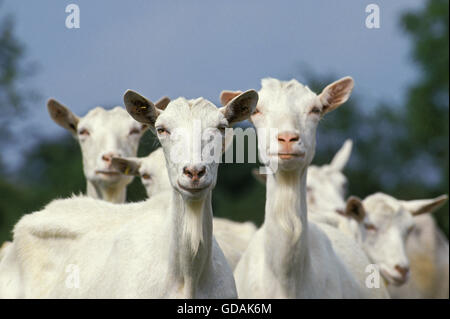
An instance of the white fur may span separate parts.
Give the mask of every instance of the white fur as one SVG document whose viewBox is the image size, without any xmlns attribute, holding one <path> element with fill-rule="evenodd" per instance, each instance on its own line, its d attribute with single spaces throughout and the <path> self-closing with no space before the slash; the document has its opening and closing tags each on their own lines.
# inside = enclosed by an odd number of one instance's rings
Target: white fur
<svg viewBox="0 0 450 319">
<path fill-rule="evenodd" d="M 183 139 L 173 139 L 167 134 L 157 134 L 166 156 L 168 171 L 172 186 L 172 197 L 167 211 L 166 194 L 162 193 L 144 202 L 129 204 L 114 204 L 85 197 L 53 201 L 43 210 L 23 217 L 15 227 L 13 244 L 0 263 L 0 297 L 44 298 L 48 297 L 65 298 L 233 298 L 237 296 L 232 272 L 222 252 L 212 234 L 211 192 L 216 183 L 218 163 L 192 162 L 195 157 L 190 148 L 186 147 L 188 164 L 208 166 L 206 172 L 198 182 L 203 191 L 193 191 L 194 185 L 183 174 L 184 163 L 174 162 L 170 154 L 176 143 L 188 143 L 193 134 L 192 124 L 195 119 L 202 119 L 202 133 L 227 121 L 228 117 L 210 102 L 202 98 L 195 100 L 178 99 L 169 104 L 164 111 L 156 110 L 151 102 L 129 90 L 124 97 L 128 110 L 134 117 L 134 107 L 142 108 L 142 100 L 151 112 L 151 127 L 163 125 L 170 131 L 183 127 L 186 134 Z M 79 271 L 80 288 L 71 288 L 68 284 L 67 267 L 75 265 Z M 257 99 L 256 92 L 247 92 L 247 108 L 252 109 Z M 242 100 L 231 102 L 229 107 L 244 111 Z"/>
<path fill-rule="evenodd" d="M 9 241 L 5 241 L 0 247 L 0 261 L 6 253 L 7 248 L 11 245 L 11 242 Z"/>
<path fill-rule="evenodd" d="M 136 157 L 116 158 L 113 159 L 113 166 L 124 175 L 130 175 L 139 176 L 149 198 L 157 194 L 171 190 L 172 186 L 169 179 L 166 166 L 166 162 L 162 148 L 158 148 L 147 156 L 140 158 Z"/>
<path fill-rule="evenodd" d="M 343 169 L 347 163 L 350 157 L 352 148 L 352 140 L 346 140 L 342 147 L 335 155 L 330 164 L 325 164 L 321 166 L 311 165 L 308 169 L 307 190 L 307 197 L 309 217 L 314 221 L 328 224 L 338 228 L 358 242 L 361 243 L 361 236 L 358 223 L 355 219 L 346 217 L 342 215 L 346 212 L 347 206 L 345 199 L 347 183 L 348 183 L 347 177 L 343 173 Z"/>
<path fill-rule="evenodd" d="M 370 258 L 379 265 L 384 278 L 390 283 L 396 285 L 404 284 L 410 275 L 402 276 L 396 268 L 398 266 L 408 269 L 410 268 L 410 263 L 406 248 L 406 244 L 409 234 L 414 231 L 416 216 L 417 214 L 430 213 L 442 205 L 447 200 L 447 196 L 441 196 L 434 199 L 427 200 L 401 201 L 381 192 L 367 197 L 363 202 L 366 213 L 364 220 L 361 224 L 360 229 L 364 249 Z M 431 248 L 426 244 L 420 247 L 420 240 L 415 240 L 416 252 L 418 252 L 426 247 Z M 433 240 L 433 236 L 437 236 L 435 227 L 433 232 L 430 231 L 429 240 Z M 426 274 L 416 274 L 419 276 L 427 276 Z M 416 261 L 414 254 L 410 256 Z M 431 272 L 428 276 L 434 276 Z M 432 249 L 430 253 L 437 250 Z"/>
<path fill-rule="evenodd" d="M 448 242 L 438 229 L 430 216 L 424 215 L 417 216 L 417 213 L 430 213 L 442 205 L 447 200 L 445 195 L 433 199 L 425 200 L 402 201 L 382 193 L 377 193 L 367 197 L 362 203 L 366 214 L 361 221 L 335 213 L 347 211 L 344 199 L 347 180 L 342 171 L 350 155 L 352 145 L 347 141 L 329 165 L 310 167 L 308 174 L 308 209 L 313 219 L 322 222 L 335 226 L 358 242 L 372 261 L 380 266 L 381 272 L 386 281 L 390 283 L 389 290 L 395 298 L 403 298 L 434 296 L 448 296 L 448 281 L 435 278 L 448 278 Z M 407 281 L 410 276 L 401 274 L 395 267 L 411 268 L 411 282 Z M 406 283 L 405 288 L 395 288 Z"/>
<path fill-rule="evenodd" d="M 127 176 L 121 176 L 111 169 L 111 157 L 114 156 L 124 157 L 136 155 L 140 139 L 147 127 L 132 119 L 122 107 L 118 106 L 110 110 L 106 110 L 101 107 L 97 107 L 91 110 L 83 117 L 79 117 L 72 113 L 69 109 L 51 98 L 48 103 L 48 108 L 50 115 L 55 122 L 69 131 L 76 139 L 79 143 L 81 148 L 83 163 L 83 170 L 87 183 L 87 195 L 91 197 L 117 203 L 125 202 L 126 196 L 126 187 L 133 179 Z"/>
<path fill-rule="evenodd" d="M 330 85 L 318 96 L 301 84 L 294 80 L 284 82 L 274 79 L 264 79 L 256 112 L 250 117 L 256 128 L 277 128 L 280 134 L 296 134 L 299 138 L 287 146 L 283 146 L 278 135 L 267 134 L 267 139 L 279 144 L 278 155 L 270 153 L 269 142 L 266 149 L 259 149 L 259 153 L 268 153 L 266 164 L 274 171 L 277 162 L 278 168 L 274 174 L 267 175 L 267 185 L 265 217 L 264 223 L 254 236 L 234 272 L 239 296 L 245 298 L 377 298 L 388 296 L 383 284 L 378 290 L 365 288 L 366 266 L 370 263 L 364 253 L 353 240 L 334 228 L 325 224 L 318 224 L 308 221 L 306 197 L 306 176 L 309 165 L 314 155 L 316 128 L 322 115 L 344 103 L 348 97 L 353 86 L 353 81 L 347 77 Z M 279 154 L 295 154 L 287 157 Z"/>
<path fill-rule="evenodd" d="M 406 243 L 406 252 L 410 262 L 411 270 L 410 278 L 403 286 L 396 286 L 392 285 L 388 286 L 390 294 L 394 298 L 419 298 L 434 299 L 436 298 L 449 299 L 449 244 L 447 238 L 439 229 L 432 217 L 428 214 L 414 217 L 415 225 L 413 231 L 408 237 Z"/>
<path fill-rule="evenodd" d="M 223 218 L 213 217 L 213 232 L 216 239 L 232 269 L 235 268 L 241 256 L 257 229 L 253 223 L 249 222 L 240 223 Z M 149 198 L 158 194 L 169 191 L 172 187 L 167 172 L 163 150 L 159 148 L 146 157 L 140 158 L 128 158 L 120 159 L 120 163 L 128 163 L 128 167 L 125 168 L 125 171 L 134 171 L 134 168 L 138 168 L 136 174 L 140 176 Z M 168 205 L 170 193 L 166 193 L 168 198 L 167 203 Z"/>
</svg>

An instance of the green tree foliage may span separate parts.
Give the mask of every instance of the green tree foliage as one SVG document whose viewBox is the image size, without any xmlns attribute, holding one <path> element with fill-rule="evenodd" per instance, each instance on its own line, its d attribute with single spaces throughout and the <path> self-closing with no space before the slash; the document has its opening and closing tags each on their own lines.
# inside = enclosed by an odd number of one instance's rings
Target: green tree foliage
<svg viewBox="0 0 450 319">
<path fill-rule="evenodd" d="M 351 161 L 345 172 L 349 179 L 349 193 L 364 197 L 376 191 L 381 191 L 403 199 L 427 198 L 449 193 L 449 155 L 448 151 L 449 139 L 449 76 L 448 71 L 449 45 L 448 41 L 449 31 L 449 2 L 445 0 L 433 0 L 428 2 L 422 11 L 405 13 L 401 19 L 401 25 L 412 38 L 414 43 L 412 55 L 420 71 L 419 80 L 408 89 L 406 103 L 402 106 L 380 104 L 371 113 L 364 110 L 363 98 L 357 95 L 357 85 L 355 89 L 356 94 L 342 107 L 325 118 L 321 124 L 318 135 L 318 148 L 315 163 L 327 163 L 346 138 L 351 137 L 355 142 Z M 448 203 L 433 215 L 448 236 L 449 226 Z M 311 78 L 313 89 L 320 91 L 324 84 L 336 80 L 330 77 L 327 81 Z"/>
<path fill-rule="evenodd" d="M 13 29 L 14 24 L 11 17 L 7 16 L 3 21 L 0 21 L 0 88 L 1 86 L 0 95 L 0 105 L 4 106 L 7 105 L 11 105 L 15 107 L 19 107 L 22 98 L 17 89 L 16 84 L 21 75 L 21 63 L 24 51 L 23 47 L 14 36 Z"/>
<path fill-rule="evenodd" d="M 14 36 L 12 19 L 9 17 L 0 20 L 0 110 L 2 114 L 0 116 L 0 143 L 3 143 L 9 139 L 8 121 L 13 113 L 15 113 L 20 101 L 20 96 L 16 88 L 16 83 L 19 78 L 19 66 L 23 53 L 23 49 L 21 45 Z"/>
<path fill-rule="evenodd" d="M 0 108 L 1 112 L 0 119 L 0 143 L 4 143 L 11 138 L 8 128 L 11 123 L 11 119 L 22 111 L 27 101 L 36 97 L 34 92 L 30 90 L 21 88 L 20 90 L 18 85 L 19 81 L 31 76 L 36 70 L 35 64 L 25 63 L 25 52 L 23 44 L 19 42 L 14 33 L 14 25 L 13 18 L 9 15 L 5 16 L 0 16 Z"/>
<path fill-rule="evenodd" d="M 419 148 L 430 163 L 436 169 L 437 181 L 430 188 L 430 194 L 449 193 L 449 52 L 449 2 L 445 0 L 428 1 L 424 10 L 405 14 L 402 19 L 402 24 L 414 42 L 413 57 L 422 70 L 420 80 L 409 91 L 405 117 L 408 139 L 412 147 L 405 152 L 408 156 L 416 156 Z M 438 216 L 439 222 L 445 227 L 448 235 L 449 216 L 448 203 Z"/>
<path fill-rule="evenodd" d="M 24 50 L 23 46 L 17 39 L 13 32 L 14 26 L 11 16 L 0 16 L 0 147 L 5 147 L 11 140 L 11 136 L 9 128 L 11 121 L 18 113 L 25 100 L 29 99 L 28 92 L 23 92 L 18 89 L 18 81 L 29 75 L 29 71 L 23 62 L 24 54 Z M 0 153 L 0 241 L 8 236 L 16 216 L 28 208 L 32 207 L 30 199 L 30 192 L 23 186 L 5 179 L 6 172 Z"/>
</svg>

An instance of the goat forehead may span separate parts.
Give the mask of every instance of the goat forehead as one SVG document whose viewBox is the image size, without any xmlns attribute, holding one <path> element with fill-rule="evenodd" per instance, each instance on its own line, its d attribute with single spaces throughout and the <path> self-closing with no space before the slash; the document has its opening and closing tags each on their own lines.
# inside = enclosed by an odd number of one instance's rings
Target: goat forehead
<svg viewBox="0 0 450 319">
<path fill-rule="evenodd" d="M 410 227 L 414 224 L 412 217 L 401 205 L 398 200 L 390 196 L 385 194 L 380 193 L 371 196 L 364 201 L 364 206 L 366 210 L 366 214 L 371 221 L 380 225 L 390 225 L 401 230 L 406 229 Z"/>
<path fill-rule="evenodd" d="M 281 81 L 276 79 L 268 78 L 262 80 L 262 87 L 259 93 L 259 107 L 263 108 L 266 112 L 288 113 L 299 112 L 315 103 L 317 99 L 317 95 L 308 88 L 294 79 L 290 81 Z"/>
<path fill-rule="evenodd" d="M 99 130 L 113 134 L 116 132 L 120 132 L 123 130 L 127 130 L 134 126 L 138 127 L 138 123 L 130 117 L 126 111 L 121 107 L 116 107 L 110 110 L 106 110 L 100 107 L 97 107 L 87 113 L 81 120 L 80 118 L 79 126 L 82 127 L 86 126 L 92 129 Z"/>
<path fill-rule="evenodd" d="M 174 127 L 189 127 L 193 124 L 193 120 L 199 120 L 202 128 L 213 127 L 224 121 L 224 116 L 214 104 L 204 98 L 200 98 L 188 100 L 184 98 L 178 98 L 170 103 L 162 114 L 157 120 L 156 125 L 164 124 L 173 126 Z"/>
<path fill-rule="evenodd" d="M 364 199 L 364 203 L 365 207 L 366 207 L 373 211 L 386 211 L 390 213 L 391 214 L 399 209 L 400 205 L 400 203 L 394 198 L 393 197 L 383 193 L 376 193 L 371 195 Z"/>
</svg>

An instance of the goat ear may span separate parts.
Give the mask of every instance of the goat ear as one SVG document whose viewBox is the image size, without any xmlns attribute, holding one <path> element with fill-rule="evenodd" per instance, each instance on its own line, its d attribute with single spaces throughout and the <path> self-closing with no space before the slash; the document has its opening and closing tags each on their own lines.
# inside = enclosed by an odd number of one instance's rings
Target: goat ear
<svg viewBox="0 0 450 319">
<path fill-rule="evenodd" d="M 430 213 L 434 211 L 444 205 L 448 198 L 448 196 L 446 195 L 442 195 L 433 199 L 412 200 L 408 201 L 402 201 L 402 205 L 414 216 L 419 215 L 425 213 Z"/>
<path fill-rule="evenodd" d="M 111 163 L 112 167 L 114 168 L 124 175 L 139 176 L 139 169 L 141 165 L 141 161 L 140 159 L 135 157 L 123 158 L 117 157 L 113 157 Z"/>
<path fill-rule="evenodd" d="M 252 168 L 252 174 L 255 179 L 263 185 L 266 185 L 267 175 L 263 174 L 260 173 L 258 168 L 254 168 L 253 170 Z"/>
<path fill-rule="evenodd" d="M 229 91 L 225 90 L 221 92 L 220 97 L 220 101 L 222 106 L 224 106 L 228 104 L 232 99 L 241 94 L 242 94 L 242 91 Z"/>
<path fill-rule="evenodd" d="M 257 104 L 258 100 L 258 93 L 254 90 L 249 90 L 235 97 L 224 106 L 219 109 L 224 115 L 230 125 L 248 119 L 253 112 Z"/>
<path fill-rule="evenodd" d="M 167 106 L 170 102 L 171 101 L 169 97 L 165 96 L 164 96 L 155 103 L 155 107 L 159 109 L 160 110 L 165 110 Z"/>
<path fill-rule="evenodd" d="M 344 143 L 340 150 L 336 153 L 330 164 L 333 168 L 341 172 L 346 165 L 350 157 L 353 143 L 351 139 L 347 139 Z"/>
<path fill-rule="evenodd" d="M 52 98 L 47 101 L 47 108 L 51 118 L 59 125 L 64 128 L 71 132 L 75 137 L 77 133 L 77 129 L 79 118 L 74 114 L 68 108 Z"/>
<path fill-rule="evenodd" d="M 149 125 L 153 128 L 155 124 L 157 117 L 161 114 L 162 110 L 158 110 L 152 102 L 143 96 L 132 90 L 127 90 L 124 95 L 124 103 L 128 113 L 137 121 Z"/>
<path fill-rule="evenodd" d="M 350 196 L 347 200 L 345 212 L 345 215 L 356 220 L 357 222 L 361 222 L 364 220 L 366 213 L 362 202 L 361 199 L 355 196 Z"/>
<path fill-rule="evenodd" d="M 319 96 L 321 102 L 323 106 L 322 113 L 323 115 L 337 108 L 348 100 L 354 86 L 354 80 L 350 77 L 345 77 L 328 85 L 322 92 Z"/>
</svg>

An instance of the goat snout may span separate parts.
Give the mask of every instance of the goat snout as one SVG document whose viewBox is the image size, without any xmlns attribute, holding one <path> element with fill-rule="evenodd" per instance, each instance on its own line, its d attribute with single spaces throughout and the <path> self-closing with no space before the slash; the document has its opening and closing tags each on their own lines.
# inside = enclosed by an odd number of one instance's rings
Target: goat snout
<svg viewBox="0 0 450 319">
<path fill-rule="evenodd" d="M 206 167 L 202 165 L 203 166 L 185 166 L 183 169 L 183 174 L 188 178 L 194 183 L 198 182 L 201 178 L 201 177 L 205 175 L 206 171 Z"/>
<path fill-rule="evenodd" d="M 395 270 L 399 272 L 402 277 L 406 277 L 408 275 L 409 271 L 409 267 L 406 266 L 406 267 L 398 265 L 395 265 Z"/>
<path fill-rule="evenodd" d="M 290 154 L 295 152 L 294 150 L 294 146 L 298 143 L 300 142 L 300 137 L 298 133 L 292 132 L 284 132 L 277 135 L 277 139 L 280 147 L 279 150 L 279 155 L 287 156 L 288 155 L 293 155 L 295 154 Z"/>
<path fill-rule="evenodd" d="M 285 132 L 277 135 L 278 142 L 282 145 L 289 145 L 297 142 L 301 139 L 300 138 L 299 134 L 291 132 Z"/>
</svg>

